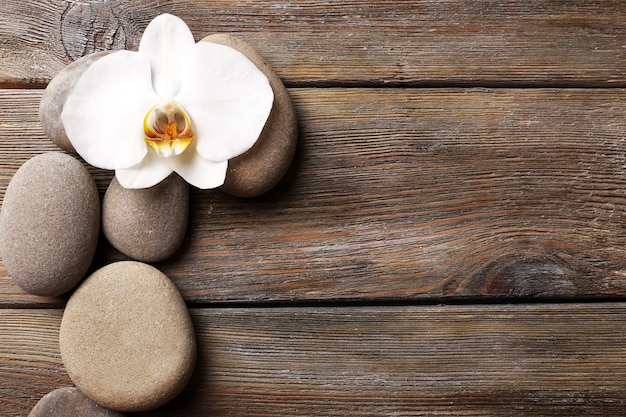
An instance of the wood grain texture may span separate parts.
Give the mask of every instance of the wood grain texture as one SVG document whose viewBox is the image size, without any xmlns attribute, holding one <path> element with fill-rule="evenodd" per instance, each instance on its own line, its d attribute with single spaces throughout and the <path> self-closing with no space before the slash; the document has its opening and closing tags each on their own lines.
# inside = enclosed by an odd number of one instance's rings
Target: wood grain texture
<svg viewBox="0 0 626 417">
<path fill-rule="evenodd" d="M 269 194 L 253 199 L 238 199 L 217 191 L 193 190 L 189 231 L 184 245 L 171 260 L 154 265 L 170 276 L 191 308 L 200 353 L 194 377 L 183 393 L 166 407 L 136 416 L 379 416 L 438 415 L 461 416 L 626 416 L 626 119 L 626 3 L 622 1 L 491 0 L 343 1 L 155 0 L 2 0 L 0 10 L 0 201 L 14 172 L 31 156 L 58 149 L 45 138 L 37 117 L 41 88 L 71 60 L 104 49 L 135 49 L 148 22 L 159 13 L 172 13 L 184 18 L 198 40 L 211 33 L 230 33 L 253 45 L 289 87 L 299 116 L 300 135 L 296 158 L 285 180 Z M 71 385 L 59 355 L 58 332 L 66 297 L 46 298 L 25 294 L 11 280 L 0 261 L 0 416 L 26 416 L 41 397 L 56 388 Z M 92 269 L 124 258 L 102 239 Z M 102 195 L 113 174 L 90 168 Z"/>
<path fill-rule="evenodd" d="M 213 309 L 191 310 L 198 338 L 199 358 L 193 379 L 179 397 L 160 410 L 137 415 L 156 416 L 331 416 L 447 415 L 462 416 L 535 416 L 578 415 L 593 416 L 622 415 L 626 412 L 626 327 L 626 311 L 621 304 L 573 305 L 456 306 L 343 308 Z M 40 397 L 55 388 L 70 384 L 60 361 L 57 336 L 61 315 L 59 310 L 0 310 L 0 416 L 25 416 Z"/>
<path fill-rule="evenodd" d="M 289 85 L 453 85 L 626 86 L 626 51 L 623 47 L 623 34 L 626 30 L 626 5 L 620 1 L 435 1 L 306 1 L 286 2 L 220 0 L 216 1 L 188 0 L 181 1 L 129 0 L 67 2 L 63 1 L 3 0 L 0 16 L 0 86 L 42 86 L 68 63 L 88 53 L 108 49 L 136 48 L 145 26 L 156 15 L 167 12 L 179 15 L 189 24 L 197 39 L 213 33 L 231 33 L 245 40 L 260 52 Z"/>
<path fill-rule="evenodd" d="M 17 310 L 0 310 L 0 416 L 27 416 L 38 400 L 47 393 L 57 388 L 72 385 L 65 371 L 60 356 L 58 336 L 62 310 L 39 310 L 35 311 Z"/>
<path fill-rule="evenodd" d="M 190 224 L 185 244 L 175 257 L 157 266 L 173 279 L 189 303 L 224 302 L 391 300 L 488 298 L 558 298 L 622 296 L 626 293 L 626 175 L 623 170 L 626 160 L 626 104 L 623 90 L 350 89 L 291 89 L 302 126 L 297 156 L 287 178 L 277 189 L 262 197 L 248 200 L 234 198 L 217 191 L 193 191 Z M 44 138 L 35 116 L 39 91 L 0 91 L 0 198 L 17 166 L 38 152 L 56 149 Z M 19 293 L 1 268 L 0 297 L 5 305 L 38 303 L 37 298 Z M 104 244 L 94 267 L 122 257 Z M 102 192 L 112 174 L 92 169 Z M 46 305 L 55 305 L 53 300 L 41 300 Z"/>
</svg>

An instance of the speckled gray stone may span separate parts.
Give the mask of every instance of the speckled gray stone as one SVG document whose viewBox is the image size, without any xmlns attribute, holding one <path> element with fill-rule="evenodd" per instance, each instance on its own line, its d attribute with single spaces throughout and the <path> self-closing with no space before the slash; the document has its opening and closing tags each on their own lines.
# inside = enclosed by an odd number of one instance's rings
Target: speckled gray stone
<svg viewBox="0 0 626 417">
<path fill-rule="evenodd" d="M 268 78 L 274 93 L 274 103 L 269 117 L 259 138 L 253 147 L 243 154 L 230 160 L 225 181 L 221 189 L 229 194 L 242 197 L 252 197 L 260 195 L 270 190 L 283 178 L 291 164 L 296 148 L 298 131 L 297 116 L 289 94 L 283 83 L 270 67 L 251 46 L 239 39 L 225 34 L 215 34 L 205 37 L 202 41 L 220 44 L 232 47 L 248 57 Z"/>
<path fill-rule="evenodd" d="M 72 153 L 76 153 L 66 134 L 61 118 L 63 107 L 68 97 L 79 78 L 91 64 L 112 51 L 103 51 L 88 55 L 73 62 L 60 71 L 50 82 L 44 91 L 40 102 L 39 115 L 43 129 L 49 139 L 63 150 Z"/>
<path fill-rule="evenodd" d="M 111 182 L 105 194 L 102 205 L 102 227 L 104 235 L 111 244 L 122 253 L 136 260 L 147 262 L 155 262 L 164 260 L 172 256 L 181 245 L 184 239 L 188 221 L 189 203 L 189 187 L 185 181 L 176 174 L 172 174 L 162 182 L 152 187 L 145 189 L 127 189 L 121 186 L 115 177 Z"/>
<path fill-rule="evenodd" d="M 88 397 L 102 406 L 120 411 L 129 412 L 145 411 L 159 407 L 173 398 L 184 388 L 192 374 L 196 356 L 195 336 L 192 322 L 182 297 L 168 277 L 152 266 L 134 261 L 123 261 L 108 265 L 96 271 L 77 288 L 67 303 L 61 323 L 59 337 L 61 356 L 66 369 L 73 383 Z"/>
<path fill-rule="evenodd" d="M 93 178 L 80 161 L 64 153 L 51 152 L 34 157 L 22 165 L 13 176 L 6 191 L 0 214 L 0 250 L 4 264 L 9 274 L 19 286 L 29 293 L 45 296 L 55 296 L 67 292 L 79 283 L 93 260 L 98 240 L 100 217 L 100 205 L 98 191 Z"/>
<path fill-rule="evenodd" d="M 29 413 L 28 417 L 124 417 L 125 414 L 102 407 L 89 399 L 75 387 L 66 387 L 57 389 L 44 396 Z"/>
</svg>

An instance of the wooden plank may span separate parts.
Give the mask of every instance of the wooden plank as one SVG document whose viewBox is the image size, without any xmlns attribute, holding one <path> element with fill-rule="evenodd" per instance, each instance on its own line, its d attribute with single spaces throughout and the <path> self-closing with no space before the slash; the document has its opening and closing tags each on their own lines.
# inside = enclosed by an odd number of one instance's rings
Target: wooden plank
<svg viewBox="0 0 626 417">
<path fill-rule="evenodd" d="M 0 416 L 26 416 L 39 399 L 48 392 L 60 387 L 72 385 L 63 367 L 58 344 L 58 334 L 62 310 L 38 310 L 33 311 L 23 310 L 0 310 Z"/>
<path fill-rule="evenodd" d="M 205 303 L 423 299 L 586 297 L 623 296 L 626 292 L 626 141 L 624 90 L 384 89 L 291 89 L 302 127 L 296 159 L 284 182 L 265 196 L 249 200 L 234 198 L 217 191 L 194 191 L 187 241 L 175 257 L 157 265 L 175 281 L 189 303 Z M 0 91 L 0 198 L 14 170 L 29 157 L 55 148 L 44 138 L 36 116 L 39 91 Z M 0 268 L 0 296 L 3 305 L 31 305 L 39 299 L 21 293 Z M 103 243 L 96 266 L 122 257 Z M 102 192 L 112 174 L 93 169 Z M 50 300 L 42 300 L 43 305 L 58 305 Z"/>
<path fill-rule="evenodd" d="M 623 46 L 623 35 L 626 30 L 626 5 L 619 1 L 492 1 L 470 2 L 461 0 L 447 1 L 299 1 L 295 2 L 186 0 L 165 2 L 150 0 L 128 0 L 81 2 L 22 0 L 4 0 L 0 13 L 0 86 L 42 86 L 69 62 L 85 54 L 104 49 L 136 48 L 145 26 L 156 15 L 168 12 L 178 15 L 188 22 L 198 39 L 212 33 L 231 32 L 252 44 L 289 85 L 372 85 L 395 84 L 422 85 L 503 85 L 626 86 L 626 50 Z"/>
<path fill-rule="evenodd" d="M 381 416 L 397 415 L 514 416 L 624 415 L 626 411 L 626 310 L 623 304 L 567 305 L 536 305 L 446 306 L 347 308 L 210 309 L 192 310 L 200 355 L 192 382 L 179 397 L 160 410 L 142 415 L 157 416 L 217 416 L 336 415 Z M 52 389 L 70 384 L 63 370 L 58 349 L 57 335 L 61 310 L 0 310 L 0 416 L 25 416 L 40 397 Z"/>
</svg>

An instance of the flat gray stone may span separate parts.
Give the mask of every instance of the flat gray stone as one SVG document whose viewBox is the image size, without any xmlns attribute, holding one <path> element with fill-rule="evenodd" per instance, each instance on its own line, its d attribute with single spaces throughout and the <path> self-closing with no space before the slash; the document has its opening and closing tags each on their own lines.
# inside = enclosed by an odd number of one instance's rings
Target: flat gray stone
<svg viewBox="0 0 626 417">
<path fill-rule="evenodd" d="M 160 183 L 147 189 L 127 189 L 121 186 L 115 177 L 111 182 L 105 194 L 102 205 L 102 227 L 104 235 L 111 244 L 122 253 L 136 260 L 147 262 L 156 262 L 164 260 L 172 256 L 181 245 L 184 239 L 188 223 L 189 201 L 189 187 L 185 181 L 176 174 L 172 174 Z"/>
<path fill-rule="evenodd" d="M 0 250 L 7 272 L 21 288 L 30 293 L 43 296 L 54 296 L 62 294 L 76 286 L 86 273 L 93 259 L 98 241 L 100 218 L 100 201 L 95 182 L 86 168 L 76 159 L 64 153 L 51 152 L 34 157 L 23 164 L 13 176 L 6 191 L 0 214 Z"/>
<path fill-rule="evenodd" d="M 243 154 L 230 160 L 225 182 L 220 189 L 230 194 L 241 197 L 254 197 L 262 194 L 273 188 L 283 178 L 291 164 L 296 149 L 298 132 L 297 115 L 287 90 L 281 80 L 271 68 L 251 46 L 240 39 L 224 34 L 216 34 L 205 37 L 202 41 L 220 44 L 232 47 L 242 53 L 256 65 L 267 77 L 274 92 L 274 103 L 269 117 L 259 138 L 253 147 Z"/>
<path fill-rule="evenodd" d="M 196 356 L 196 348 L 194 328 L 183 298 L 169 278 L 152 266 L 134 261 L 123 261 L 108 265 L 94 272 L 71 296 L 64 311 L 59 334 L 61 356 L 68 374 L 75 385 L 89 398 L 102 406 L 123 412 L 136 412 L 154 409 L 171 400 L 184 388 L 192 374 Z"/>
<path fill-rule="evenodd" d="M 28 417 L 124 417 L 125 414 L 102 407 L 89 399 L 75 387 L 65 387 L 53 391 L 44 396 L 29 413 Z"/>
<path fill-rule="evenodd" d="M 66 134 L 61 118 L 63 107 L 69 95 L 81 76 L 91 64 L 112 51 L 103 51 L 85 56 L 71 63 L 58 73 L 50 82 L 44 91 L 40 102 L 39 115 L 43 129 L 47 137 L 55 144 L 65 151 L 76 154 L 76 152 Z"/>
</svg>

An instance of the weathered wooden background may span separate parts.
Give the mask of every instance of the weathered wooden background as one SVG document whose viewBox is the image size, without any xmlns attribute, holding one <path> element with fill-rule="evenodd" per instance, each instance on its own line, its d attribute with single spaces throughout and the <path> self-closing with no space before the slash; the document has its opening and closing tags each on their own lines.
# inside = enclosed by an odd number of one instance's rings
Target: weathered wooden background
<svg viewBox="0 0 626 417">
<path fill-rule="evenodd" d="M 278 188 L 257 199 L 238 199 L 216 191 L 194 191 L 188 239 L 174 259 L 156 265 L 171 277 L 188 302 L 197 330 L 200 355 L 194 378 L 182 395 L 164 408 L 142 416 L 298 416 L 481 415 L 602 416 L 626 414 L 626 1 L 314 1 L 0 0 L 0 198 L 15 170 L 30 157 L 56 148 L 44 136 L 37 115 L 42 89 L 69 62 L 93 51 L 136 47 L 146 24 L 159 13 L 175 13 L 187 22 L 198 39 L 215 32 L 232 33 L 254 46 L 288 85 L 300 119 L 299 147 L 291 170 Z M 66 298 L 33 297 L 18 289 L 0 265 L 0 416 L 26 416 L 39 398 L 55 388 L 70 385 L 58 351 L 58 329 Z M 103 242 L 93 268 L 124 257 Z M 102 193 L 112 174 L 92 169 Z"/>
</svg>

